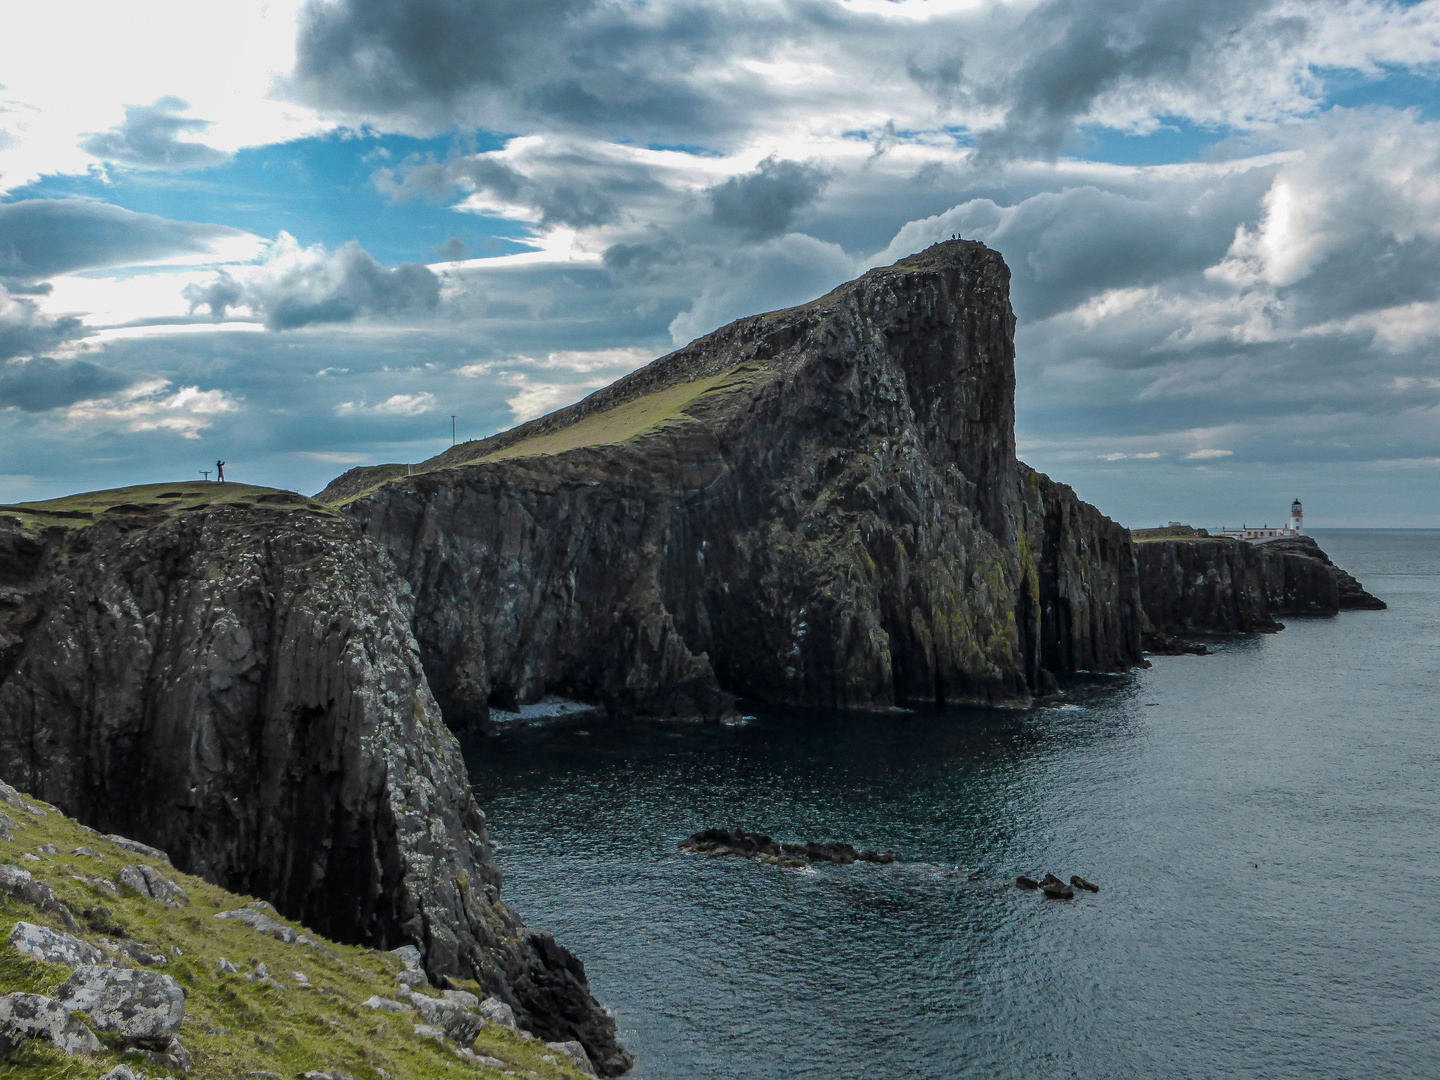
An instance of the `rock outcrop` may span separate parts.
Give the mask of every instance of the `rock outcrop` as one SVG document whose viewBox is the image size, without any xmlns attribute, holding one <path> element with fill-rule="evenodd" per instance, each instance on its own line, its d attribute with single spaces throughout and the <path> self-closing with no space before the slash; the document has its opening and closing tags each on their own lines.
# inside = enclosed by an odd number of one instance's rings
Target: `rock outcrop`
<svg viewBox="0 0 1440 1080">
<path fill-rule="evenodd" d="M 1153 540 L 1134 544 L 1140 572 L 1140 593 L 1148 621 L 1160 640 L 1169 635 L 1204 634 L 1226 635 L 1280 630 L 1279 617 L 1294 615 L 1332 615 L 1347 609 L 1383 609 L 1385 604 L 1364 590 L 1353 577 L 1335 565 L 1311 537 L 1302 536 L 1256 544 L 1232 539 L 1206 538 Z"/>
<path fill-rule="evenodd" d="M 263 496 L 248 505 L 195 506 L 180 514 L 131 502 L 78 528 L 15 517 L 0 520 L 0 775 L 103 832 L 118 832 L 167 850 L 177 867 L 230 889 L 267 898 L 282 912 L 335 939 L 391 947 L 412 942 L 422 949 L 430 978 L 472 977 L 512 1007 L 522 1026 L 549 1040 L 579 1039 L 602 1070 L 614 1074 L 630 1065 L 614 1038 L 614 1024 L 590 995 L 582 965 L 547 935 L 532 934 L 499 898 L 500 879 L 456 744 L 429 691 L 410 629 L 409 595 L 382 555 L 341 516 L 291 495 L 292 505 L 266 504 Z"/>
<path fill-rule="evenodd" d="M 491 707 L 510 709 L 552 694 L 599 704 L 615 712 L 720 717 L 738 696 L 789 706 L 886 707 L 925 702 L 1022 701 L 1054 687 L 1054 675 L 1077 670 L 1119 671 L 1141 662 L 1142 618 L 1132 546 L 1124 529 L 1015 459 L 1013 323 L 1005 262 L 982 244 L 957 240 L 876 270 L 805 306 L 740 320 L 645 367 L 577 404 L 482 442 L 461 445 L 414 469 L 352 470 L 318 497 L 339 506 L 390 553 L 416 595 L 414 628 L 432 687 L 452 727 L 485 722 Z"/>
</svg>

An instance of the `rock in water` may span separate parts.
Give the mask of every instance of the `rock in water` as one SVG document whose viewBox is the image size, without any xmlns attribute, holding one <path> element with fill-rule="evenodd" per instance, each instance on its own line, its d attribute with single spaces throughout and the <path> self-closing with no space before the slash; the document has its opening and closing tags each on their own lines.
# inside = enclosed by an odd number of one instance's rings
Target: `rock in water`
<svg viewBox="0 0 1440 1080">
<path fill-rule="evenodd" d="M 104 514 L 85 527 L 26 532 L 12 516 L 0 520 L 0 776 L 103 832 L 134 838 L 137 853 L 210 879 L 231 891 L 266 897 L 283 913 L 334 939 L 388 948 L 416 944 L 431 977 L 472 978 L 512 1007 L 520 1024 L 551 1040 L 578 1039 L 607 1076 L 627 1069 L 631 1059 L 615 1042 L 614 1023 L 591 996 L 581 963 L 546 935 L 532 935 L 499 897 L 500 879 L 458 749 L 429 690 L 412 633 L 410 596 L 382 553 L 339 515 L 301 499 L 299 506 L 219 504 L 140 521 Z M 127 878 L 136 890 L 183 903 L 151 867 Z M 66 963 L 98 962 L 99 955 L 76 955 Z"/>
<path fill-rule="evenodd" d="M 1072 886 L 1068 885 L 1052 874 L 1047 874 L 1039 883 L 1039 888 L 1047 897 L 1066 900 L 1073 899 L 1074 893 Z"/>
<path fill-rule="evenodd" d="M 571 407 L 477 443 L 461 444 L 415 469 L 351 470 L 322 493 L 391 553 L 416 596 L 415 631 L 432 687 L 452 726 L 486 722 L 491 706 L 511 709 L 555 693 L 624 711 L 673 716 L 723 717 L 736 694 L 791 706 L 884 707 L 920 702 L 1013 701 L 1050 689 L 1060 671 L 1120 671 L 1141 662 L 1141 616 L 1132 546 L 1124 529 L 1014 457 L 1014 326 L 1005 262 L 982 244 L 957 240 L 878 269 L 807 305 L 741 320 L 668 355 Z"/>
<path fill-rule="evenodd" d="M 1034 879 L 1020 874 L 1016 879 L 1016 886 L 1021 889 L 1034 890 L 1039 888 L 1039 882 Z"/>
<path fill-rule="evenodd" d="M 1095 893 L 1099 892 L 1099 886 L 1090 882 L 1083 878 L 1077 875 L 1072 875 L 1070 879 L 1070 884 L 1075 887 L 1083 889 Z"/>
</svg>

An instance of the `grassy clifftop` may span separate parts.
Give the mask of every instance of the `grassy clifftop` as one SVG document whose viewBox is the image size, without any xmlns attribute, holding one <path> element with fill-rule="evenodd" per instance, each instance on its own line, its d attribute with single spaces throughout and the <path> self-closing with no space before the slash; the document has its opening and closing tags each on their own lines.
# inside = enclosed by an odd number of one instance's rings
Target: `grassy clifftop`
<svg viewBox="0 0 1440 1080">
<path fill-rule="evenodd" d="M 584 1076 L 561 1052 L 500 1024 L 487 1022 L 465 1056 L 453 1043 L 414 1032 L 421 1016 L 380 1011 L 361 1004 L 373 996 L 401 998 L 402 961 L 389 954 L 328 941 L 264 908 L 264 914 L 303 938 L 288 943 L 216 914 L 243 909 L 256 902 L 176 871 L 162 861 L 122 847 L 38 801 L 8 792 L 0 827 L 0 864 L 23 869 L 49 888 L 79 924 L 78 937 L 103 950 L 116 965 L 150 969 L 170 976 L 185 990 L 185 1018 L 177 1035 L 194 1060 L 190 1076 L 204 1080 L 297 1076 L 310 1071 L 339 1072 L 359 1080 L 426 1080 L 510 1076 L 554 1080 Z M 51 996 L 70 974 L 70 966 L 32 960 L 8 942 L 17 921 L 65 931 L 65 915 L 0 892 L 0 995 L 18 991 Z M 71 1056 L 32 1039 L 0 1063 L 0 1077 L 95 1079 L 122 1063 L 149 1078 L 180 1071 L 125 1053 L 118 1043 L 92 1056 Z M 121 884 L 120 871 L 129 866 L 150 866 L 183 888 L 189 900 L 174 908 Z M 415 993 L 438 996 L 429 986 L 418 986 Z M 222 957 L 237 971 L 222 971 Z M 484 996 L 478 984 L 462 987 Z"/>
<path fill-rule="evenodd" d="M 244 484 L 201 481 L 142 485 L 82 493 L 51 500 L 0 505 L 0 518 L 29 532 L 51 527 L 84 528 L 108 517 L 157 522 L 189 512 L 223 506 L 262 506 L 321 514 L 334 513 L 325 506 L 294 492 Z"/>
</svg>

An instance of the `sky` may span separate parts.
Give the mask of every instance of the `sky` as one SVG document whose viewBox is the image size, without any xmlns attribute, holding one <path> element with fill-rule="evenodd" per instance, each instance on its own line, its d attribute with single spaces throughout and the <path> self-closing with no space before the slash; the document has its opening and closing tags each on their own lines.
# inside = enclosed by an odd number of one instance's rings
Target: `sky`
<svg viewBox="0 0 1440 1080">
<path fill-rule="evenodd" d="M 482 437 L 557 408 L 738 317 L 803 302 L 957 232 L 996 248 L 1010 265 L 1017 330 L 1017 438 L 1021 457 L 1126 525 L 1279 523 L 1299 496 L 1310 527 L 1440 527 L 1440 0 L 273 0 L 267 3 L 53 0 L 10 8 L 0 40 L 0 503 L 106 487 L 195 478 L 223 457 L 229 479 L 311 492 L 354 464 L 425 460 L 459 439 Z"/>
</svg>

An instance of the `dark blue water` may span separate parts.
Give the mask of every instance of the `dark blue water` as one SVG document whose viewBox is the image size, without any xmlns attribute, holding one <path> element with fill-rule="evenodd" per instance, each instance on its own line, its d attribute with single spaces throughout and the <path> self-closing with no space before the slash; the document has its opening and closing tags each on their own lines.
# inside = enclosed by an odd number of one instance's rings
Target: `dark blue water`
<svg viewBox="0 0 1440 1080">
<path fill-rule="evenodd" d="M 874 716 L 764 716 L 744 728 L 600 724 L 516 731 L 483 743 L 471 771 L 502 852 L 508 900 L 582 956 L 644 1078 L 764 1078 L 1141 1077 L 1440 1077 L 1440 819 L 1435 790 L 1440 774 L 1440 532 L 1345 532 L 1316 534 L 1333 558 L 1389 603 L 1390 611 L 1291 621 L 1286 632 L 1223 644 L 1217 656 L 1161 658 L 1136 676 L 1073 688 L 1065 709 L 973 710 Z M 835 840 L 895 849 L 903 864 L 794 871 L 680 854 L 675 841 L 707 825 L 766 830 L 778 838 Z M 1013 888 L 1015 874 L 1080 873 L 1102 887 L 1067 904 Z"/>
</svg>

